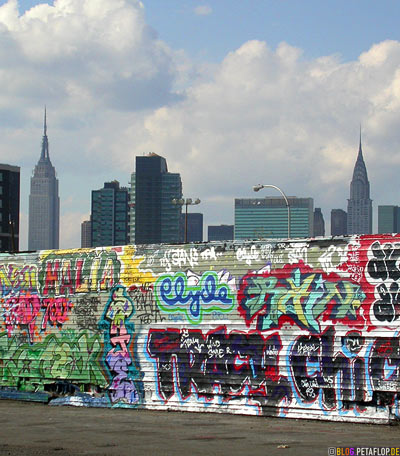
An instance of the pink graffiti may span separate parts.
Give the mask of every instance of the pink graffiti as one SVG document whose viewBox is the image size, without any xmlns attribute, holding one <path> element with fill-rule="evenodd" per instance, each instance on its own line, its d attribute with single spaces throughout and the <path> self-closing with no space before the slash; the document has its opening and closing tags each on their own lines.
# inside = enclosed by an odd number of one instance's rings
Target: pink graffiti
<svg viewBox="0 0 400 456">
<path fill-rule="evenodd" d="M 17 326 L 28 326 L 29 341 L 33 343 L 33 339 L 36 322 L 36 318 L 41 309 L 41 305 L 39 297 L 36 295 L 21 295 L 17 296 L 14 296 L 8 299 L 5 304 L 5 310 L 3 315 L 4 317 L 8 335 L 8 338 L 12 336 L 13 329 Z"/>
<path fill-rule="evenodd" d="M 65 298 L 46 298 L 42 300 L 37 295 L 21 294 L 9 298 L 5 301 L 3 316 L 7 330 L 8 337 L 12 337 L 14 330 L 18 327 L 23 328 L 27 327 L 29 342 L 33 343 L 37 319 L 43 308 L 44 311 L 41 327 L 41 331 L 46 331 L 48 323 L 61 327 L 64 322 L 68 320 L 68 314 L 72 307 L 72 303 Z"/>
</svg>

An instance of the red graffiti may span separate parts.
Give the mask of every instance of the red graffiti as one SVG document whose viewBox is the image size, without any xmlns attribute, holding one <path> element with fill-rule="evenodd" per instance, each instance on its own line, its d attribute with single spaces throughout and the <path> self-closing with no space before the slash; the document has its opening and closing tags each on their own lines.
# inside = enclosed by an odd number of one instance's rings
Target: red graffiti
<svg viewBox="0 0 400 456">
<path fill-rule="evenodd" d="M 59 327 L 68 320 L 68 314 L 72 307 L 72 303 L 65 298 L 45 298 L 42 302 L 41 308 L 46 310 L 43 317 L 41 329 L 46 330 L 48 321 L 52 325 L 56 325 Z"/>
</svg>

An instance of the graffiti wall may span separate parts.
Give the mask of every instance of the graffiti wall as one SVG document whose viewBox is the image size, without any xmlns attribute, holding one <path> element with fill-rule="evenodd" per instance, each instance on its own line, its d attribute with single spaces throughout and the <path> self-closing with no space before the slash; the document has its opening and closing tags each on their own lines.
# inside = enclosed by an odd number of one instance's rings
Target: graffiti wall
<svg viewBox="0 0 400 456">
<path fill-rule="evenodd" d="M 400 234 L 338 238 L 172 245 L 130 246 L 0 255 L 0 396 L 46 401 L 50 403 L 106 407 L 143 408 L 250 414 L 254 415 L 373 422 L 388 422 L 399 418 L 400 370 Z"/>
</svg>

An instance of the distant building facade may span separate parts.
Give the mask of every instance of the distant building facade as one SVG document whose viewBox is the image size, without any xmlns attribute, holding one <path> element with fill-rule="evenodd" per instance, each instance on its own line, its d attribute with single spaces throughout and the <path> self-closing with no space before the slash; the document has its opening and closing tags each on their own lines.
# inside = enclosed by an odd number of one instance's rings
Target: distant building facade
<svg viewBox="0 0 400 456">
<path fill-rule="evenodd" d="M 208 241 L 216 241 L 233 240 L 234 238 L 234 225 L 209 225 L 208 228 Z"/>
<path fill-rule="evenodd" d="M 273 238 L 288 238 L 288 211 L 285 201 L 280 197 L 267 197 L 265 198 L 257 198 L 235 199 L 235 213 L 234 236 L 235 240 L 244 239 Z M 314 213 L 313 202 L 313 198 L 307 198 L 287 197 L 290 208 L 290 238 L 305 237 L 312 237 L 314 225 L 313 217 Z"/>
<path fill-rule="evenodd" d="M 168 243 L 176 243 L 180 241 L 180 230 L 182 206 L 173 204 L 172 199 L 182 199 L 182 184 L 180 174 L 168 172 L 166 159 L 156 154 L 152 153 L 144 156 L 137 156 L 135 172 L 131 176 L 130 224 L 130 242 L 137 244 Z"/>
<path fill-rule="evenodd" d="M 393 233 L 398 233 L 400 229 L 400 207 L 393 205 L 379 205 L 378 208 L 378 234 Z"/>
<path fill-rule="evenodd" d="M 314 235 L 315 237 L 320 236 L 325 236 L 325 224 L 321 208 L 315 208 L 314 213 Z"/>
<path fill-rule="evenodd" d="M 81 223 L 81 248 L 87 248 L 92 247 L 91 234 L 91 222 L 90 220 L 86 220 Z"/>
<path fill-rule="evenodd" d="M 332 209 L 331 212 L 331 235 L 333 236 L 346 235 L 347 233 L 347 212 L 341 209 Z"/>
<path fill-rule="evenodd" d="M 105 183 L 102 189 L 92 191 L 91 208 L 91 241 L 92 247 L 116 245 L 126 245 L 129 241 L 128 221 L 129 211 L 129 193 L 128 189 L 120 186 L 118 181 L 113 181 Z"/>
<path fill-rule="evenodd" d="M 203 242 L 203 213 L 187 213 L 187 242 Z M 180 242 L 185 242 L 186 218 L 186 214 L 181 214 Z"/>
<path fill-rule="evenodd" d="M 17 252 L 19 249 L 19 223 L 20 201 L 20 167 L 4 164 L 0 164 L 0 252 Z"/>
<path fill-rule="evenodd" d="M 372 234 L 372 201 L 370 198 L 370 185 L 367 174 L 366 166 L 363 158 L 361 140 L 361 133 L 360 138 L 359 149 L 357 158 L 350 187 L 350 198 L 348 199 L 347 222 L 347 234 Z"/>
<path fill-rule="evenodd" d="M 45 110 L 44 123 L 44 134 L 42 140 L 42 146 L 40 159 L 34 169 L 31 179 L 29 202 L 29 225 L 28 250 L 59 249 L 59 217 L 60 215 L 58 181 L 55 169 L 50 160 L 49 153 L 49 146 L 47 132 L 46 112 Z"/>
</svg>

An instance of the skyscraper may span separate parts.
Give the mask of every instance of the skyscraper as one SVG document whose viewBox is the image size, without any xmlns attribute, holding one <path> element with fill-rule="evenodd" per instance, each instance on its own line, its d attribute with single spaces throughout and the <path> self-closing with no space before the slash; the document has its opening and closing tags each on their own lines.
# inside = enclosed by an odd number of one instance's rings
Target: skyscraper
<svg viewBox="0 0 400 456">
<path fill-rule="evenodd" d="M 353 173 L 353 177 L 350 186 L 350 198 L 348 199 L 347 222 L 347 234 L 372 234 L 372 201 L 370 198 L 370 185 L 368 179 L 367 172 L 362 153 L 361 136 L 361 130 L 360 132 L 360 138 L 359 149 L 357 158 Z"/>
<path fill-rule="evenodd" d="M 128 205 L 129 199 L 129 194 L 128 189 L 120 186 L 118 181 L 105 182 L 103 189 L 92 191 L 91 208 L 91 246 L 95 247 L 117 245 L 126 245 L 129 241 L 128 221 L 129 213 L 129 209 Z"/>
<path fill-rule="evenodd" d="M 400 209 L 398 206 L 390 205 L 379 205 L 378 208 L 378 234 L 393 233 L 398 233 L 400 229 Z"/>
<path fill-rule="evenodd" d="M 333 236 L 342 235 L 346 235 L 347 233 L 347 212 L 341 209 L 332 209 L 331 212 L 331 235 Z"/>
<path fill-rule="evenodd" d="M 20 168 L 17 166 L 12 166 L 4 164 L 0 164 L 0 252 L 13 251 L 19 251 L 19 216 L 20 194 Z"/>
<path fill-rule="evenodd" d="M 136 169 L 131 178 L 130 242 L 138 244 L 163 243 L 175 243 L 179 241 L 181 206 L 172 204 L 172 200 L 182 198 L 182 184 L 180 174 L 168 172 L 166 159 L 151 152 L 150 154 L 136 157 Z"/>
<path fill-rule="evenodd" d="M 81 248 L 88 248 L 92 246 L 91 235 L 91 220 L 86 220 L 81 223 Z"/>
<path fill-rule="evenodd" d="M 185 230 L 187 226 L 186 242 L 203 242 L 203 213 L 187 213 L 187 225 L 186 224 L 186 215 L 181 213 L 181 231 L 180 242 L 185 243 Z"/>
<path fill-rule="evenodd" d="M 29 231 L 28 246 L 29 250 L 59 249 L 59 205 L 58 184 L 55 169 L 50 160 L 49 153 L 49 146 L 47 132 L 46 110 L 45 109 L 44 120 L 44 132 L 40 159 L 34 169 L 33 175 L 31 178 L 31 184 L 29 200 Z"/>
<path fill-rule="evenodd" d="M 233 240 L 234 238 L 234 226 L 232 225 L 223 225 L 211 226 L 212 225 L 208 226 L 208 241 L 214 241 Z"/>
<path fill-rule="evenodd" d="M 235 214 L 234 237 L 236 239 L 280 238 L 288 238 L 288 213 L 286 204 L 284 199 L 280 197 L 266 197 L 264 198 L 257 198 L 235 199 Z M 288 197 L 290 209 L 290 237 L 311 237 L 313 234 L 313 198 L 306 198 Z"/>
<path fill-rule="evenodd" d="M 320 236 L 324 236 L 325 234 L 325 224 L 321 208 L 315 208 L 314 213 L 314 235 L 315 237 Z"/>
</svg>

